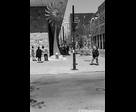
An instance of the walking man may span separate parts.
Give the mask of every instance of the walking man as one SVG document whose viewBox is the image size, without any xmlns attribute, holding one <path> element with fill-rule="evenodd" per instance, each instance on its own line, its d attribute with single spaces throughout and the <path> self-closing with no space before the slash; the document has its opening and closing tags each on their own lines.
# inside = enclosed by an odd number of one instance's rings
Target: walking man
<svg viewBox="0 0 136 112">
<path fill-rule="evenodd" d="M 95 64 L 93 63 L 95 59 L 96 61 L 96 65 L 99 65 L 98 61 L 99 53 L 98 48 L 95 46 L 93 46 L 92 54 L 92 58 L 93 58 L 91 63 L 89 64 L 91 65 Z"/>
</svg>

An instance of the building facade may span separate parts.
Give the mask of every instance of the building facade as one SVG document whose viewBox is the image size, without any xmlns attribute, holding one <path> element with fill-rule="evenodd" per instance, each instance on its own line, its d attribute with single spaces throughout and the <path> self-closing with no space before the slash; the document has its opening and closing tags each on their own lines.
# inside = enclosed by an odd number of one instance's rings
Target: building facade
<svg viewBox="0 0 136 112">
<path fill-rule="evenodd" d="M 30 46 L 35 46 L 35 49 L 38 46 L 45 46 L 46 49 L 48 49 L 49 53 L 50 56 L 55 54 L 55 52 L 60 53 L 59 50 L 59 36 L 60 30 L 62 23 L 65 12 L 65 11 L 67 4 L 68 0 L 30 0 Z M 53 14 L 56 13 L 56 16 Z"/>
<path fill-rule="evenodd" d="M 65 43 L 63 42 L 66 41 L 69 36 L 69 23 L 67 22 L 63 22 L 61 28 L 59 37 L 60 41 L 61 44 Z"/>
<path fill-rule="evenodd" d="M 38 46 L 43 46 L 49 51 L 50 51 L 49 48 L 49 37 L 48 22 L 47 23 L 46 18 L 44 14 L 45 14 L 45 11 L 44 11 L 46 7 L 36 6 L 34 7 L 30 7 L 30 46 L 34 46 L 35 50 L 36 50 Z"/>
<path fill-rule="evenodd" d="M 99 49 L 101 49 L 105 50 L 105 0 L 98 8 L 98 10 L 93 17 L 90 22 L 90 31 L 91 45 L 94 46 L 92 45 L 97 45 Z"/>
<path fill-rule="evenodd" d="M 77 24 L 76 28 L 75 26 L 76 31 L 75 29 L 76 35 L 75 33 L 76 40 L 77 42 L 79 38 L 83 38 L 80 40 L 84 41 L 80 44 L 83 44 L 80 46 L 85 47 L 86 47 L 87 43 L 88 39 L 87 41 L 89 35 L 88 32 L 89 27 L 87 26 L 90 26 L 90 21 L 92 18 L 93 16 L 94 18 L 94 13 L 75 13 L 74 16 L 74 20 Z M 73 18 L 72 14 L 70 14 L 69 21 L 69 29 L 71 37 L 71 41 L 73 41 L 72 38 L 72 22 Z"/>
</svg>

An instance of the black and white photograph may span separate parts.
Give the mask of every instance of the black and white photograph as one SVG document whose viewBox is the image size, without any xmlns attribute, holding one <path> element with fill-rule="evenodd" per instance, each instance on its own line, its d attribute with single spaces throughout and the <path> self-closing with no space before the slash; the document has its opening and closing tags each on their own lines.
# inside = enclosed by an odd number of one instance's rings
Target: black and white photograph
<svg viewBox="0 0 136 112">
<path fill-rule="evenodd" d="M 105 0 L 30 0 L 30 112 L 105 112 Z"/>
</svg>

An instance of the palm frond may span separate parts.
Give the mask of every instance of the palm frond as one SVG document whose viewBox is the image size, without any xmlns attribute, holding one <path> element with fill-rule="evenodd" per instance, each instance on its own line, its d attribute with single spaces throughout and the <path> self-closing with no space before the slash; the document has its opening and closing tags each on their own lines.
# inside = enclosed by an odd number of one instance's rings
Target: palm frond
<svg viewBox="0 0 136 112">
<path fill-rule="evenodd" d="M 53 5 L 52 7 L 54 8 L 55 7 L 55 3 L 53 2 L 52 6 Z"/>
<path fill-rule="evenodd" d="M 60 8 L 58 8 L 60 4 L 58 3 L 56 3 L 56 8 L 58 9 Z"/>
<path fill-rule="evenodd" d="M 55 6 L 54 6 L 56 10 L 58 7 L 58 3 L 55 3 Z"/>
<path fill-rule="evenodd" d="M 51 3 L 48 5 L 50 8 L 52 8 Z"/>
<path fill-rule="evenodd" d="M 51 18 L 49 17 L 47 18 L 45 19 L 48 20 Z"/>
<path fill-rule="evenodd" d="M 63 3 L 58 3 L 59 5 L 58 4 L 58 9 L 60 9 L 60 7 L 62 4 Z"/>
<path fill-rule="evenodd" d="M 47 14 L 45 14 L 45 16 L 50 16 Z"/>
<path fill-rule="evenodd" d="M 44 10 L 48 13 L 50 13 L 50 11 Z"/>
<path fill-rule="evenodd" d="M 51 7 L 50 9 L 48 5 L 47 8 L 49 10 L 51 10 Z"/>
<path fill-rule="evenodd" d="M 49 24 L 51 21 L 53 20 L 49 20 Z"/>
</svg>

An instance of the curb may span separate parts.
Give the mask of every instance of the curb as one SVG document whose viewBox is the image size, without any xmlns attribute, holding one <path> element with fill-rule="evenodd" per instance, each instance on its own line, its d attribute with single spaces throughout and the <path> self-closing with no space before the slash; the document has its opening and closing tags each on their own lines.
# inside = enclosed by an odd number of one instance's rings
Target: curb
<svg viewBox="0 0 136 112">
<path fill-rule="evenodd" d="M 34 75 L 45 75 L 49 76 L 56 75 L 67 74 L 71 74 L 84 73 L 91 73 L 102 72 L 106 72 L 104 71 L 78 71 L 80 72 L 67 73 L 63 72 L 65 73 L 54 73 L 50 74 L 50 73 L 45 74 L 47 73 L 42 74 L 44 73 L 41 73 L 37 74 L 39 73 L 34 73 L 33 75 L 33 73 L 29 75 L 31 76 Z"/>
</svg>

